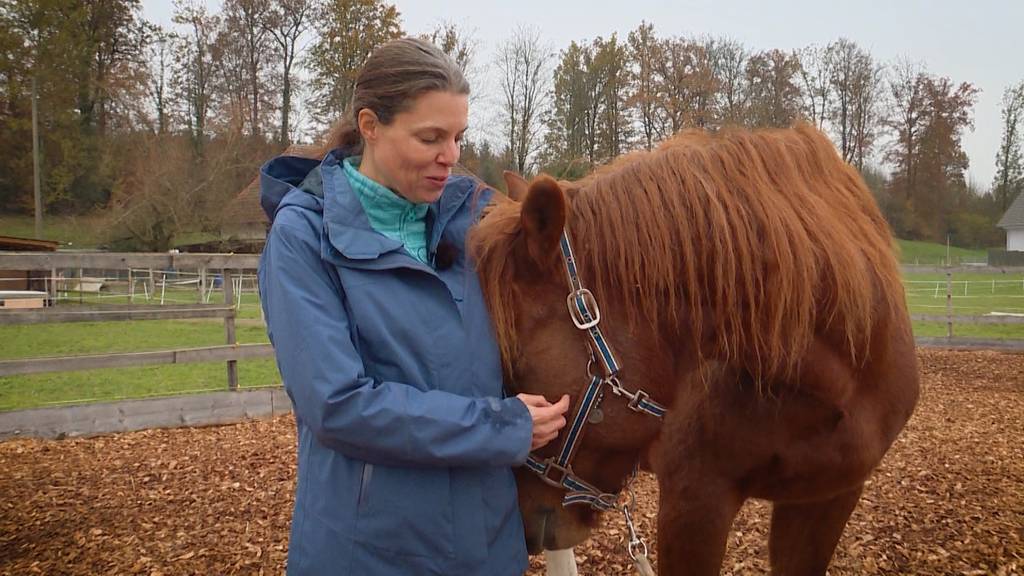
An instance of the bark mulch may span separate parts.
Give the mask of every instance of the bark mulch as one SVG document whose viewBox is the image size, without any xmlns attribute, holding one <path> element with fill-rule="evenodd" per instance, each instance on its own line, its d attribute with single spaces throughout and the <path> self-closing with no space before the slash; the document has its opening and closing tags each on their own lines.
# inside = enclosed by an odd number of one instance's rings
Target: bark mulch
<svg viewBox="0 0 1024 576">
<path fill-rule="evenodd" d="M 202 429 L 155 430 L 96 438 L 53 441 L 17 440 L 0 443 L 0 575 L 49 574 L 215 575 L 283 573 L 294 483 L 295 439 L 291 416 Z M 890 574 L 953 575 L 1024 574 L 1024 356 L 993 352 L 921 351 L 924 391 L 916 413 L 868 485 L 840 543 L 830 575 Z M 752 500 L 741 512 L 733 529 L 722 574 L 766 574 L 769 505 Z M 624 522 L 613 514 L 576 553 L 582 575 L 634 575 L 625 551 Z M 636 485 L 638 523 L 654 552 L 657 487 L 653 477 L 641 476 Z M 529 575 L 543 575 L 543 560 L 534 557 Z"/>
</svg>

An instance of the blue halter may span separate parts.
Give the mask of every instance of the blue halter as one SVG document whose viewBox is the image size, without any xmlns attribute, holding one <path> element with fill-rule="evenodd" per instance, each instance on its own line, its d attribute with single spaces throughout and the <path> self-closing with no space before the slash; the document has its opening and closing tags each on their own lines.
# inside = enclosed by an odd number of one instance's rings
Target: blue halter
<svg viewBox="0 0 1024 576">
<path fill-rule="evenodd" d="M 576 266 L 576 262 L 567 231 L 563 231 L 560 242 L 561 251 L 571 291 L 567 298 L 567 306 L 574 325 L 587 333 L 592 356 L 591 363 L 596 359 L 601 365 L 603 376 L 591 374 L 591 379 L 584 391 L 574 418 L 569 426 L 561 449 L 556 457 L 540 458 L 530 454 L 525 465 L 547 484 L 567 490 L 567 494 L 563 500 L 563 506 L 585 503 L 600 511 L 614 510 L 618 494 L 605 493 L 578 477 L 572 470 L 571 462 L 579 445 L 587 422 L 598 423 L 603 417 L 597 408 L 603 399 L 605 385 L 616 395 L 627 399 L 629 409 L 662 418 L 667 410 L 662 405 L 650 399 L 649 395 L 641 389 L 631 392 L 624 388 L 617 377 L 619 366 L 599 326 L 601 318 L 596 299 L 590 291 L 582 286 Z"/>
</svg>

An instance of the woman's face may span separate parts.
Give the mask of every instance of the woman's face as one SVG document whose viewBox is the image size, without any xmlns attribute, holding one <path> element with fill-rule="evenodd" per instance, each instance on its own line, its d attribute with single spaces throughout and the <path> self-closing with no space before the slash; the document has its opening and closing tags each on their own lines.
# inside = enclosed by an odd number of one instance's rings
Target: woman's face
<svg viewBox="0 0 1024 576">
<path fill-rule="evenodd" d="M 410 108 L 394 116 L 390 124 L 381 124 L 374 113 L 367 108 L 359 112 L 359 126 L 364 139 L 364 152 L 360 167 L 361 172 L 396 192 L 409 201 L 415 203 L 432 203 L 440 197 L 447 178 L 460 156 L 460 146 L 468 121 L 468 95 L 444 91 L 429 91 L 417 97 Z"/>
</svg>

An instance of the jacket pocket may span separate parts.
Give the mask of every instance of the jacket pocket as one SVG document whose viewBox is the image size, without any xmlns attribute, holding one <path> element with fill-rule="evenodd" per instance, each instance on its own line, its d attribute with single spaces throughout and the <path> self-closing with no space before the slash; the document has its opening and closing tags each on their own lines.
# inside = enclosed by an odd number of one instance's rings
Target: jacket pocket
<svg viewBox="0 0 1024 576">
<path fill-rule="evenodd" d="M 434 557 L 454 555 L 454 533 L 449 470 L 445 468 L 402 468 L 367 464 L 363 474 L 354 538 L 361 543 L 397 554 Z M 371 470 L 370 475 L 365 472 L 367 468 Z"/>
</svg>

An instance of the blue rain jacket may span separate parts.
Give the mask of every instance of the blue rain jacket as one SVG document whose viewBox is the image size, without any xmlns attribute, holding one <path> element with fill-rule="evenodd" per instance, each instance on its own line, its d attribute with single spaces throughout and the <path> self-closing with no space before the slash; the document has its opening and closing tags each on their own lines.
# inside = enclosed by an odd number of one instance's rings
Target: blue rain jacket
<svg viewBox="0 0 1024 576">
<path fill-rule="evenodd" d="M 464 251 L 466 233 L 490 198 L 489 189 L 474 199 L 475 181 L 452 176 L 440 200 L 429 207 L 427 231 L 431 255 L 443 239 L 459 248 L 453 266 L 438 272 L 416 260 L 397 242 L 373 230 L 339 163 L 337 151 L 320 161 L 289 157 L 275 158 L 261 168 L 261 204 L 273 222 L 259 267 L 259 284 L 268 329 L 285 388 L 293 403 L 298 431 L 298 477 L 288 556 L 288 575 L 386 576 L 391 575 L 521 575 L 528 565 L 512 467 L 526 461 L 533 428 L 527 407 L 517 398 L 503 398 L 501 360 L 476 274 Z M 319 164 L 323 178 L 323 197 L 300 188 L 306 175 Z"/>
</svg>

